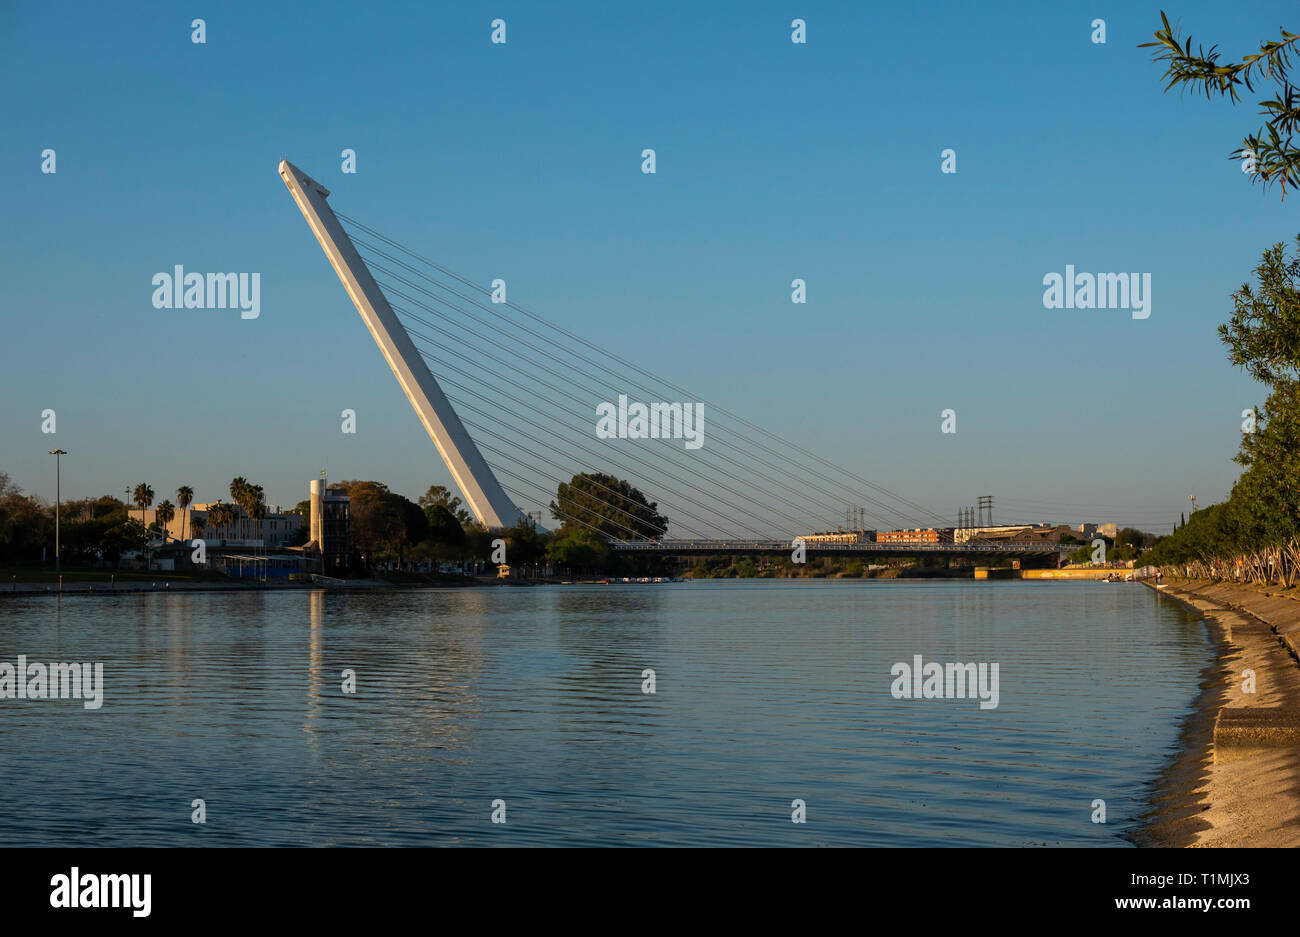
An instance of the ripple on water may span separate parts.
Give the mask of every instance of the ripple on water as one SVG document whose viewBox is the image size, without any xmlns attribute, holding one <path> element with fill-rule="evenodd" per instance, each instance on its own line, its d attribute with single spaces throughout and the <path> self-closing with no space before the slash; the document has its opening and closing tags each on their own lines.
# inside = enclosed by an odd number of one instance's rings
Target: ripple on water
<svg viewBox="0 0 1300 937">
<path fill-rule="evenodd" d="M 1140 587 L 1097 590 L 1089 583 L 749 582 L 344 594 L 285 592 L 17 599 L 0 606 L 0 660 L 103 661 L 106 704 L 91 712 L 75 701 L 0 701 L 0 836 L 10 845 L 599 845 L 1122 845 L 1190 707 L 1208 650 L 1202 626 Z M 918 654 L 926 660 L 999 662 L 1000 706 L 982 711 L 976 700 L 895 700 L 889 668 Z M 191 800 L 206 800 L 208 823 L 190 823 Z M 789 822 L 794 798 L 807 802 L 808 824 Z M 1089 822 L 1096 798 L 1107 800 L 1108 824 Z M 492 802 L 506 800 L 508 823 L 491 823 Z M 641 693 L 643 669 L 656 670 L 657 693 Z M 357 694 L 340 690 L 345 668 L 356 671 Z"/>
</svg>

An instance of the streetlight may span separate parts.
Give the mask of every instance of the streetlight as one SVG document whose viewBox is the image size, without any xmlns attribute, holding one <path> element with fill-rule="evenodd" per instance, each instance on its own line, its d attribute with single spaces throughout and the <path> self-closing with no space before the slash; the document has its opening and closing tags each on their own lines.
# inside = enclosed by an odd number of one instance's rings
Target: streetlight
<svg viewBox="0 0 1300 937">
<path fill-rule="evenodd" d="M 60 469 L 61 455 L 66 453 L 62 448 L 48 451 L 56 456 L 56 551 L 55 555 L 56 565 L 56 573 L 61 572 L 60 546 L 59 535 L 61 488 L 61 473 Z"/>
</svg>

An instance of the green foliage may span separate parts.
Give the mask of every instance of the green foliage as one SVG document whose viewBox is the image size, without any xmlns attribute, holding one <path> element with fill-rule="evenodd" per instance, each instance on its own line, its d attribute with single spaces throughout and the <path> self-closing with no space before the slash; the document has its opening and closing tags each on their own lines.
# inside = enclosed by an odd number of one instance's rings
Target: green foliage
<svg viewBox="0 0 1300 937">
<path fill-rule="evenodd" d="M 583 528 L 569 527 L 559 531 L 546 549 L 550 563 L 558 569 L 576 570 L 582 572 L 603 571 L 609 567 L 611 560 L 611 553 L 604 539 L 594 532 Z"/>
<path fill-rule="evenodd" d="M 1260 382 L 1275 385 L 1284 380 L 1300 378 L 1300 290 L 1297 279 L 1300 275 L 1300 256 L 1288 260 L 1283 245 L 1280 241 L 1264 252 L 1260 265 L 1254 270 L 1259 286 L 1254 290 L 1246 283 L 1232 294 L 1234 309 L 1229 322 L 1218 326 L 1218 335 L 1229 348 L 1229 360 Z"/>
<path fill-rule="evenodd" d="M 461 549 L 467 541 L 465 531 L 458 519 L 446 505 L 434 502 L 425 504 L 423 509 L 427 524 L 427 539 L 434 544 Z"/>
<path fill-rule="evenodd" d="M 1247 468 L 1234 487 L 1230 501 L 1234 506 L 1233 520 L 1239 541 L 1250 540 L 1259 543 L 1274 543 L 1300 536 L 1300 381 L 1286 380 L 1275 383 L 1274 390 L 1260 410 L 1255 432 L 1244 434 L 1240 450 L 1235 460 Z"/>
<path fill-rule="evenodd" d="M 1161 539 L 1144 561 L 1153 565 L 1182 564 L 1252 553 L 1300 538 L 1300 292 L 1297 288 L 1300 260 L 1288 260 L 1280 243 L 1266 250 L 1255 272 L 1259 285 L 1253 290 L 1246 284 L 1233 294 L 1234 310 L 1229 322 L 1219 327 L 1220 338 L 1229 348 L 1229 361 L 1272 388 L 1263 406 L 1256 409 L 1255 432 L 1244 432 L 1236 461 L 1244 467 L 1227 501 L 1193 513 L 1172 535 Z"/>
<path fill-rule="evenodd" d="M 10 561 L 27 562 L 39 560 L 41 546 L 53 547 L 53 515 L 40 500 L 32 496 L 24 495 L 19 487 L 12 485 L 7 474 L 0 473 L 0 558 Z"/>
<path fill-rule="evenodd" d="M 207 507 L 206 514 L 206 522 L 203 526 L 211 529 L 210 537 L 220 539 L 233 538 L 234 532 L 229 529 L 238 516 L 238 510 L 234 505 L 218 500 Z"/>
<path fill-rule="evenodd" d="M 1231 521 L 1232 509 L 1225 504 L 1215 504 L 1192 513 L 1185 524 L 1174 534 L 1160 539 L 1155 546 L 1144 558 L 1144 563 L 1157 566 L 1176 565 L 1203 558 L 1227 555 L 1235 551 L 1238 545 L 1235 528 Z"/>
<path fill-rule="evenodd" d="M 461 499 L 450 492 L 445 486 L 437 485 L 431 485 L 425 494 L 420 496 L 417 503 L 422 508 L 427 509 L 432 506 L 440 506 L 448 510 L 462 528 L 475 521 L 473 515 L 462 503 Z"/>
<path fill-rule="evenodd" d="M 1182 41 L 1162 10 L 1161 15 L 1163 27 L 1155 32 L 1154 41 L 1140 44 L 1138 48 L 1154 48 L 1153 59 L 1166 63 L 1167 91 L 1176 86 L 1198 86 L 1208 99 L 1215 95 L 1229 98 L 1234 104 L 1239 101 L 1241 87 L 1254 94 L 1256 82 L 1267 81 L 1277 86 L 1273 97 L 1259 102 L 1266 124 L 1255 133 L 1248 135 L 1230 158 L 1253 159 L 1256 169 L 1251 178 L 1260 180 L 1265 187 L 1276 181 L 1284 199 L 1287 188 L 1300 184 L 1300 153 L 1292 142 L 1300 116 L 1300 97 L 1289 79 L 1290 59 L 1299 36 L 1281 28 L 1281 40 L 1261 41 L 1258 53 L 1246 56 L 1239 62 L 1221 63 L 1218 46 L 1192 48 L 1192 36 Z"/>
<path fill-rule="evenodd" d="M 339 486 L 345 489 L 350 499 L 350 531 L 353 547 L 368 560 L 374 556 L 403 521 L 392 500 L 387 485 L 372 481 L 352 480 L 340 482 Z"/>
<path fill-rule="evenodd" d="M 666 518 L 657 513 L 657 504 L 648 502 L 644 495 L 628 482 L 604 473 L 579 473 L 568 483 L 559 483 L 556 500 L 550 503 L 551 516 L 566 527 L 573 526 L 596 530 L 612 539 L 658 539 L 664 536 L 668 523 Z"/>
<path fill-rule="evenodd" d="M 493 532 L 488 530 L 475 522 L 471 522 L 463 528 L 465 533 L 464 555 L 469 558 L 486 562 L 490 559 L 492 551 L 492 541 L 498 536 Z"/>
<path fill-rule="evenodd" d="M 521 518 L 515 525 L 504 532 L 507 548 L 507 557 L 509 565 L 529 566 L 540 562 L 546 557 L 547 537 L 539 532 L 531 521 Z"/>
<path fill-rule="evenodd" d="M 115 564 L 119 560 L 123 552 L 138 549 L 145 537 L 145 531 L 143 526 L 137 519 L 128 519 L 106 531 L 100 545 L 104 559 Z"/>
<path fill-rule="evenodd" d="M 156 511 L 156 522 L 161 530 L 165 531 L 168 525 L 175 517 L 175 508 L 171 501 L 166 499 L 158 504 Z"/>
<path fill-rule="evenodd" d="M 347 490 L 350 500 L 350 526 L 353 545 L 369 562 L 381 555 L 391 555 L 402 561 L 410 548 L 427 538 L 429 531 L 429 523 L 424 511 L 417 505 L 400 495 L 390 491 L 385 484 L 373 481 L 342 481 L 339 486 Z"/>
<path fill-rule="evenodd" d="M 132 495 L 133 501 L 142 513 L 152 505 L 155 495 L 153 488 L 147 483 L 140 483 L 135 486 Z"/>
</svg>

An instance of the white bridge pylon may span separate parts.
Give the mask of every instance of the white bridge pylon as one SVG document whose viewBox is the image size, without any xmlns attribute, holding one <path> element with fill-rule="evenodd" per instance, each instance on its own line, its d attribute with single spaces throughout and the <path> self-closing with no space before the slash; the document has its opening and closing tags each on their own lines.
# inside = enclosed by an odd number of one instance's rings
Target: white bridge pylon
<svg viewBox="0 0 1300 937">
<path fill-rule="evenodd" d="M 279 173 L 397 379 L 438 450 L 468 506 L 481 524 L 490 529 L 512 526 L 525 516 L 502 488 L 404 328 L 345 230 L 326 201 L 329 191 L 286 160 L 279 163 Z"/>
</svg>

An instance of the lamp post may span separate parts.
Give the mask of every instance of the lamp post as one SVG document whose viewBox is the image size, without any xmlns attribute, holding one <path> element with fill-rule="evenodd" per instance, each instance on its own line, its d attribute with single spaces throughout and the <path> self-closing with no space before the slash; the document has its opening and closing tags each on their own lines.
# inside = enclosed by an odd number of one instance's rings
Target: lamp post
<svg viewBox="0 0 1300 937">
<path fill-rule="evenodd" d="M 59 535 L 60 523 L 61 479 L 61 454 L 68 454 L 62 449 L 49 450 L 49 454 L 56 455 L 56 550 L 55 554 L 56 566 L 56 573 L 61 572 L 60 543 Z"/>
</svg>

